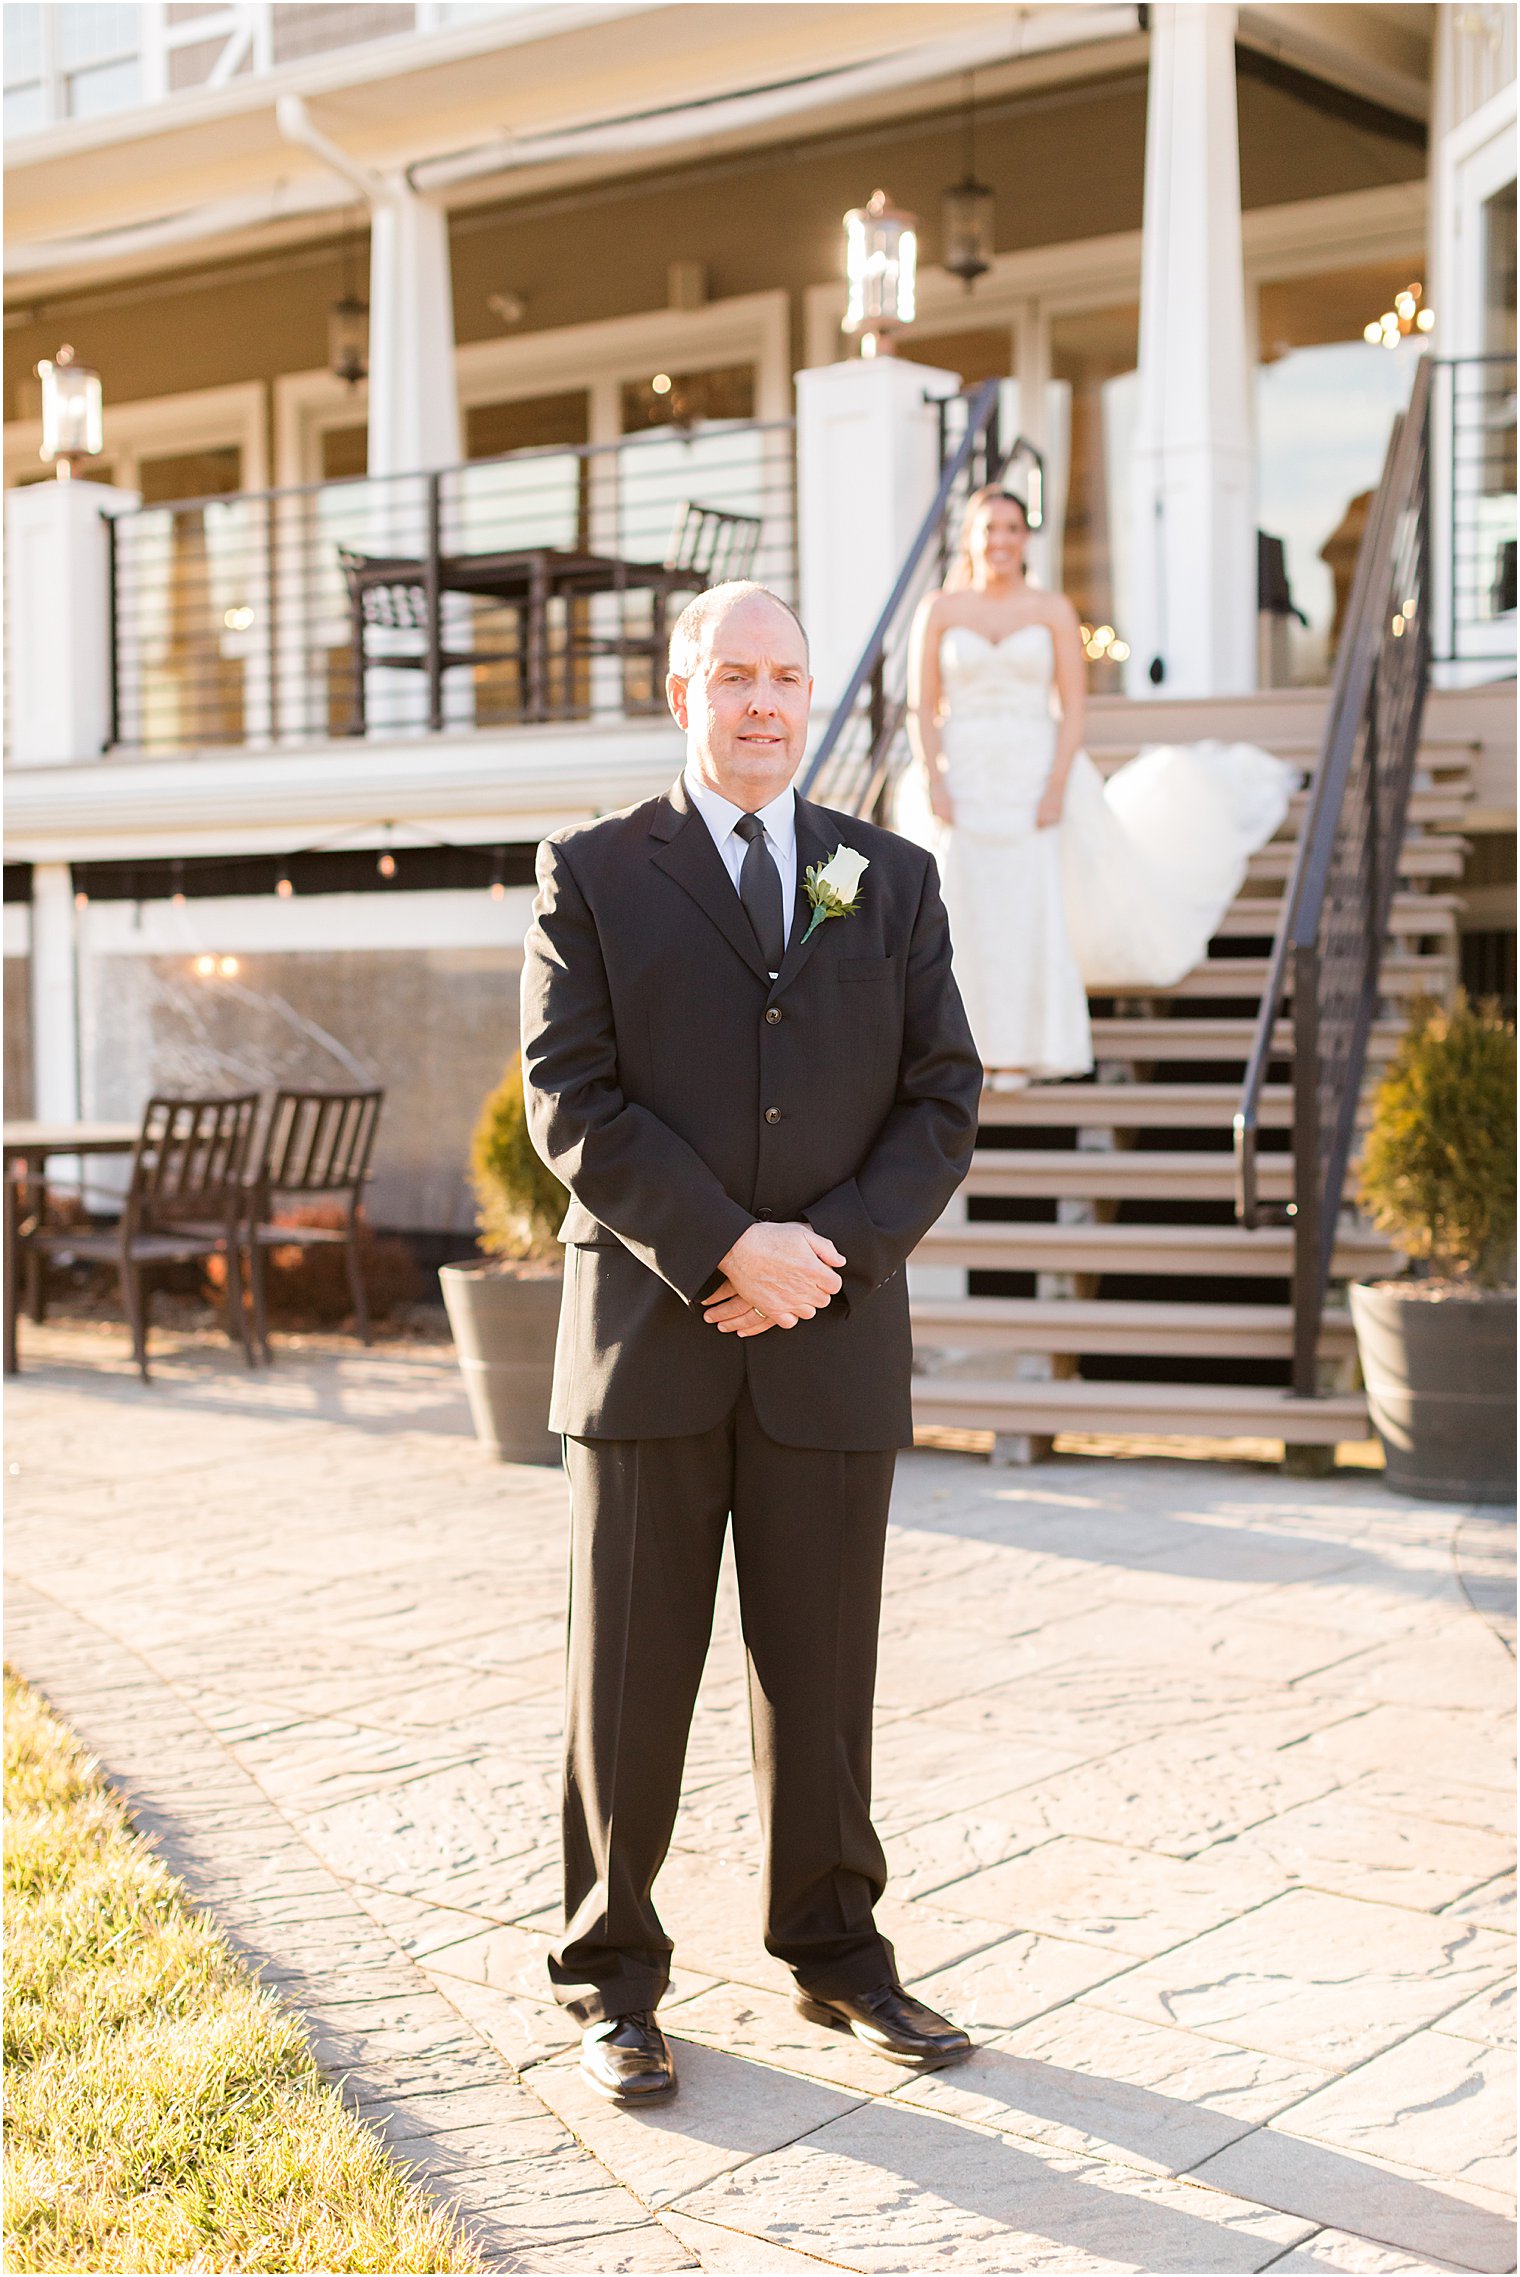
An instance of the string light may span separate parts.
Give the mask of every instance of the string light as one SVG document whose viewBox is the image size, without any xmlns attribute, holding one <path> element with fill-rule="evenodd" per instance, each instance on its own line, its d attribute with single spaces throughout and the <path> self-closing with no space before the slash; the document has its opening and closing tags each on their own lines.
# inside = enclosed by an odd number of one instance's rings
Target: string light
<svg viewBox="0 0 1520 2277">
<path fill-rule="evenodd" d="M 1390 350 L 1398 348 L 1404 339 L 1415 333 L 1427 334 L 1433 329 L 1435 321 L 1434 310 L 1422 305 L 1423 285 L 1416 280 L 1394 296 L 1393 306 L 1364 327 L 1363 338 L 1370 345 L 1380 345 Z"/>
<path fill-rule="evenodd" d="M 209 979 L 219 977 L 225 979 L 235 978 L 240 970 L 240 960 L 233 955 L 202 952 L 193 959 L 193 969 L 198 978 Z"/>
<path fill-rule="evenodd" d="M 654 374 L 650 383 L 652 392 L 659 396 L 666 396 L 672 391 L 673 381 L 671 376 L 663 372 Z"/>
<path fill-rule="evenodd" d="M 499 902 L 505 898 L 506 886 L 503 874 L 505 862 L 505 850 L 498 846 L 495 851 L 492 879 L 489 890 L 491 899 Z"/>
<path fill-rule="evenodd" d="M 74 906 L 77 911 L 82 911 L 89 906 L 89 897 L 87 892 L 80 890 L 74 894 Z"/>
<path fill-rule="evenodd" d="M 200 978 L 210 978 L 216 973 L 217 960 L 212 954 L 202 953 L 194 959 L 194 970 Z"/>
<path fill-rule="evenodd" d="M 397 866 L 394 855 L 387 850 L 378 857 L 377 868 L 380 875 L 387 880 L 395 878 Z"/>
<path fill-rule="evenodd" d="M 281 898 L 291 898 L 294 893 L 294 883 L 288 875 L 281 875 L 277 880 L 275 890 L 277 895 Z"/>
<path fill-rule="evenodd" d="M 1090 661 L 1108 660 L 1121 664 L 1127 660 L 1131 652 L 1129 644 L 1120 638 L 1112 626 L 1105 624 L 1096 627 L 1083 623 L 1079 629 L 1084 651 Z"/>
<path fill-rule="evenodd" d="M 240 969 L 239 961 L 237 957 L 230 955 L 223 955 L 218 961 L 218 970 L 222 978 L 235 978 Z"/>
</svg>

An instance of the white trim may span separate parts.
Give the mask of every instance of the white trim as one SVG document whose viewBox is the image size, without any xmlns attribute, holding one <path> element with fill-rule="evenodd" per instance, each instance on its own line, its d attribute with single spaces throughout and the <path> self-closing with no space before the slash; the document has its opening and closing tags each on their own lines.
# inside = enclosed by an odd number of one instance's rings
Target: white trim
<svg viewBox="0 0 1520 2277">
<path fill-rule="evenodd" d="M 264 489 L 268 482 L 263 382 L 252 381 L 165 397 L 106 405 L 105 461 L 113 470 L 113 485 L 120 489 L 139 489 L 138 470 L 143 459 L 235 445 L 242 452 L 239 489 Z M 7 486 L 38 469 L 41 438 L 40 419 L 8 421 L 3 429 L 4 475 Z"/>
<path fill-rule="evenodd" d="M 340 838 L 347 848 L 432 840 L 453 843 L 531 843 L 556 828 L 637 802 L 668 787 L 683 763 L 682 739 L 671 721 L 654 719 L 610 728 L 578 724 L 357 744 L 351 739 L 257 750 L 245 746 L 160 759 L 116 758 L 67 767 L 11 772 L 5 810 L 5 859 L 33 861 L 124 860 L 247 852 L 284 853 Z"/>
<path fill-rule="evenodd" d="M 291 488 L 323 480 L 320 441 L 325 432 L 352 426 L 368 426 L 368 383 L 364 380 L 351 386 L 324 367 L 277 376 L 272 384 L 274 443 L 273 487 Z"/>
<path fill-rule="evenodd" d="M 607 444 L 621 439 L 618 387 L 666 364 L 685 370 L 702 370 L 750 360 L 756 367 L 756 418 L 766 422 L 791 416 L 790 297 L 784 287 L 720 300 L 691 311 L 656 310 L 520 335 L 470 342 L 456 348 L 455 365 L 461 409 L 582 388 L 590 393 L 589 441 Z M 326 370 L 281 375 L 274 383 L 277 485 L 284 488 L 321 479 L 317 442 L 327 428 L 363 422 L 367 415 L 367 391 L 363 384 L 351 391 Z"/>
<path fill-rule="evenodd" d="M 254 955 L 474 948 L 519 949 L 532 918 L 533 888 L 518 886 L 496 900 L 485 887 L 306 895 L 284 900 L 272 894 L 187 898 L 181 907 L 168 900 L 92 901 L 79 916 L 78 929 L 81 956 L 193 956 L 203 953 Z"/>
</svg>

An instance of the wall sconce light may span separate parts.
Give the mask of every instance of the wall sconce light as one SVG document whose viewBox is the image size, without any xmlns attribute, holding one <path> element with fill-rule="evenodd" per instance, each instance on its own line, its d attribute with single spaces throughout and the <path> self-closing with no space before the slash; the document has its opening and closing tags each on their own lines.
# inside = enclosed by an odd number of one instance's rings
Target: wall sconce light
<svg viewBox="0 0 1520 2277">
<path fill-rule="evenodd" d="M 864 208 L 851 210 L 844 218 L 849 299 L 841 330 L 859 337 L 862 358 L 893 354 L 893 334 L 916 319 L 917 218 L 893 206 L 884 191 L 877 190 Z"/>
<path fill-rule="evenodd" d="M 58 480 L 71 480 L 76 463 L 100 456 L 104 448 L 102 380 L 98 372 L 77 362 L 71 345 L 61 345 L 54 359 L 44 359 L 35 367 L 42 391 L 42 440 L 40 456 L 44 463 L 55 464 Z"/>
</svg>

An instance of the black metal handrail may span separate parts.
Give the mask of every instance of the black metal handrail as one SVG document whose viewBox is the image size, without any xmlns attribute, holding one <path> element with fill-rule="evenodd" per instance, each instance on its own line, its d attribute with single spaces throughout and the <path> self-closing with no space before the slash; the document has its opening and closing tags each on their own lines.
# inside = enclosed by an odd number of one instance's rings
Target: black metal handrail
<svg viewBox="0 0 1520 2277">
<path fill-rule="evenodd" d="M 942 578 L 947 560 L 951 510 L 959 491 L 997 480 L 1014 455 L 1021 452 L 1039 469 L 1043 463 L 1034 447 L 1020 436 L 1004 452 L 999 443 L 1000 382 L 992 378 L 961 398 L 940 399 L 941 476 L 938 487 L 843 693 L 803 777 L 801 791 L 845 812 L 866 816 L 879 806 L 889 781 L 894 751 L 907 719 L 907 634 L 919 599 L 935 578 Z M 966 421 L 957 441 L 950 447 L 949 406 L 963 401 Z"/>
<path fill-rule="evenodd" d="M 1258 1179 L 1260 1111 L 1270 1068 L 1287 1056 L 1278 1027 L 1290 996 L 1294 1098 L 1293 1391 L 1307 1398 L 1319 1390 L 1317 1348 L 1368 1045 L 1379 998 L 1380 964 L 1405 831 L 1430 663 L 1430 360 L 1422 358 L 1407 409 L 1395 426 L 1362 544 L 1341 637 L 1320 758 L 1273 954 L 1235 1124 L 1238 1218 L 1254 1228 L 1279 1214 L 1260 1198 Z"/>
</svg>

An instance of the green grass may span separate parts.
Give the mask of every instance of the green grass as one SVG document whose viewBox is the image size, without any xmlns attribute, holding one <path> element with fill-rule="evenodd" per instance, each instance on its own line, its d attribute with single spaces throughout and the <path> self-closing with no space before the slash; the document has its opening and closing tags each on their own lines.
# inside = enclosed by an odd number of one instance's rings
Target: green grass
<svg viewBox="0 0 1520 2277">
<path fill-rule="evenodd" d="M 5 1675 L 6 2107 L 6 2266 L 9 2271 L 475 2272 L 481 2267 L 449 2220 L 409 2182 L 316 2070 L 296 2021 L 250 1979 L 215 1926 L 192 1909 L 68 1731 L 32 1691 Z"/>
</svg>

